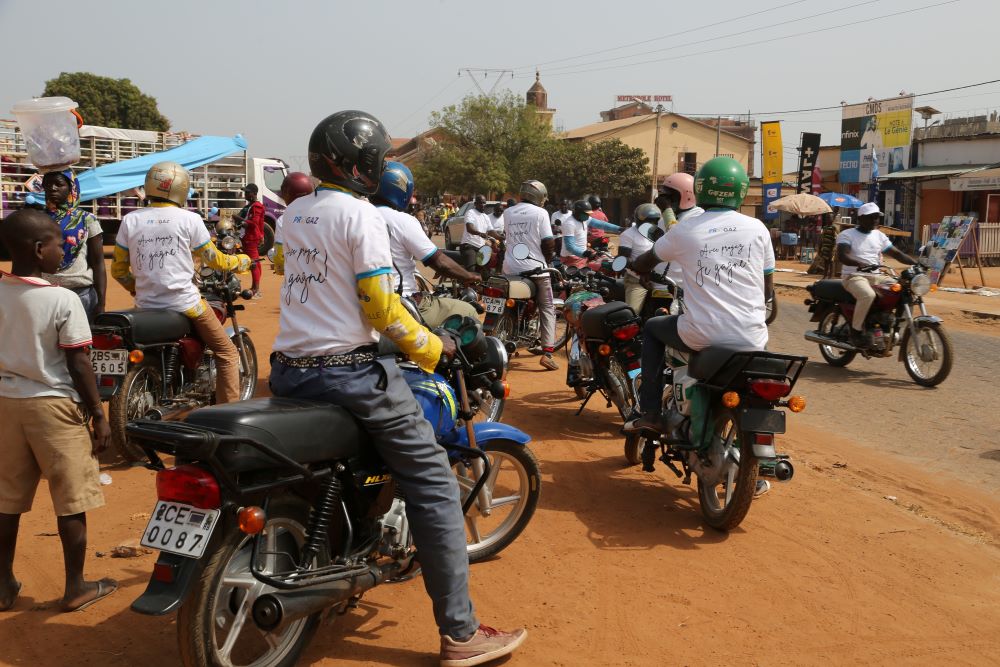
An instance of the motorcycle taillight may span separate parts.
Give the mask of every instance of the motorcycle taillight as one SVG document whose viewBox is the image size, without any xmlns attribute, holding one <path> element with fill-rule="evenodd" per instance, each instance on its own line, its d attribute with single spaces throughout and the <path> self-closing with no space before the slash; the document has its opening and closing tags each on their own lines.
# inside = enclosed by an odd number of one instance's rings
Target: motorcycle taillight
<svg viewBox="0 0 1000 667">
<path fill-rule="evenodd" d="M 492 297 L 504 297 L 505 295 L 502 289 L 491 287 L 485 287 L 483 290 L 483 296 Z"/>
<path fill-rule="evenodd" d="M 639 334 L 640 330 L 640 326 L 637 322 L 633 322 L 617 328 L 612 331 L 612 335 L 619 340 L 628 340 L 633 338 Z"/>
<path fill-rule="evenodd" d="M 761 378 L 757 379 L 750 379 L 748 382 L 749 387 L 753 393 L 765 400 L 773 402 L 789 394 L 791 390 L 791 384 L 786 380 L 781 380 Z"/>
<path fill-rule="evenodd" d="M 122 337 L 114 334 L 95 334 L 92 336 L 93 342 L 93 348 L 100 350 L 107 350 L 120 348 L 124 346 L 124 341 Z"/>
<path fill-rule="evenodd" d="M 188 464 L 158 471 L 156 477 L 157 496 L 159 500 L 176 502 L 194 506 L 201 509 L 215 509 L 221 507 L 221 494 L 219 484 L 213 475 L 207 471 L 197 466 Z"/>
</svg>

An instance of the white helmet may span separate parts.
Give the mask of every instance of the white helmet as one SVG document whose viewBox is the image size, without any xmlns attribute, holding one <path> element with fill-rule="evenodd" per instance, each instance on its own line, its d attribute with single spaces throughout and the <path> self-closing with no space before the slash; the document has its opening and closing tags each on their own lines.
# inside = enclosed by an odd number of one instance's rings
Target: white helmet
<svg viewBox="0 0 1000 667">
<path fill-rule="evenodd" d="M 522 183 L 520 187 L 519 194 L 521 199 L 529 202 L 538 206 L 542 206 L 545 202 L 547 198 L 547 189 L 544 184 L 537 180 L 527 180 Z"/>
</svg>

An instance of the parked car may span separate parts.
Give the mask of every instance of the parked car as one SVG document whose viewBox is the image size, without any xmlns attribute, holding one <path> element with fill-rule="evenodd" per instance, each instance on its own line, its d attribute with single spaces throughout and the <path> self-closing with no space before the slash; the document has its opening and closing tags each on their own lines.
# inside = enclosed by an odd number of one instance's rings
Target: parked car
<svg viewBox="0 0 1000 667">
<path fill-rule="evenodd" d="M 474 201 L 468 201 L 459 208 L 458 212 L 447 220 L 444 225 L 445 247 L 449 250 L 455 250 L 459 247 L 464 230 L 464 217 L 466 213 L 473 205 Z M 486 201 L 485 212 L 491 216 L 496 205 L 502 203 L 497 201 Z"/>
</svg>

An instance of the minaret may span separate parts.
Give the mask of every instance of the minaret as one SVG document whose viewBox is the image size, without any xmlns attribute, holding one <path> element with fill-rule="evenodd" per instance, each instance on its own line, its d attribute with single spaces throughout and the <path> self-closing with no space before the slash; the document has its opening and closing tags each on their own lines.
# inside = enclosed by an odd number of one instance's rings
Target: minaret
<svg viewBox="0 0 1000 667">
<path fill-rule="evenodd" d="M 553 116 L 556 110 L 548 107 L 547 96 L 547 92 L 540 80 L 540 72 L 536 70 L 536 77 L 535 81 L 526 93 L 526 103 L 535 107 L 538 114 L 551 126 Z"/>
</svg>

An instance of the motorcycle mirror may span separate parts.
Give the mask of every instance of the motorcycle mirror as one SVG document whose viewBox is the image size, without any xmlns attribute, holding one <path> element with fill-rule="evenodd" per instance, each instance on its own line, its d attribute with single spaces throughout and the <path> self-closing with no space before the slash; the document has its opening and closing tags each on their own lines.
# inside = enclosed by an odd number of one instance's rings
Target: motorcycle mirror
<svg viewBox="0 0 1000 667">
<path fill-rule="evenodd" d="M 663 230 L 656 225 L 649 223 L 644 223 L 638 227 L 638 232 L 647 239 L 655 242 L 663 234 Z"/>
<path fill-rule="evenodd" d="M 272 262 L 273 264 L 276 253 L 276 249 L 272 248 L 268 251 L 267 256 L 268 260 Z"/>
<path fill-rule="evenodd" d="M 612 270 L 617 273 L 622 271 L 626 268 L 627 264 L 627 258 L 623 256 L 618 256 L 620 257 L 615 258 L 611 264 Z"/>
<path fill-rule="evenodd" d="M 250 300 L 253 298 L 254 294 L 251 290 L 243 290 L 240 294 L 241 298 L 245 300 Z"/>
<path fill-rule="evenodd" d="M 518 260 L 525 260 L 529 258 L 530 253 L 529 249 L 526 244 L 520 243 L 513 247 L 511 252 L 513 257 Z"/>
<path fill-rule="evenodd" d="M 477 251 L 476 262 L 478 266 L 485 266 L 490 260 L 492 256 L 492 247 L 484 245 Z"/>
</svg>

